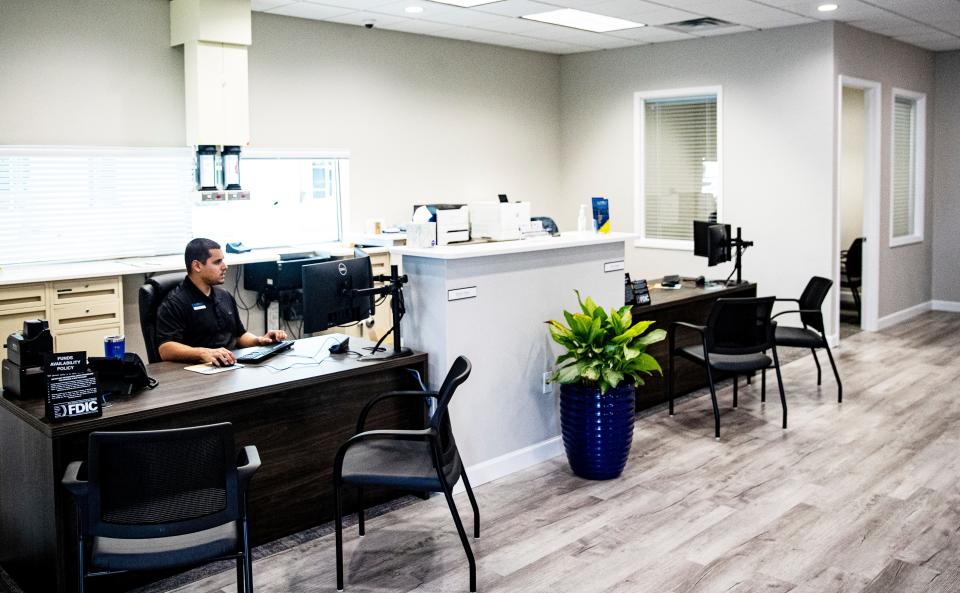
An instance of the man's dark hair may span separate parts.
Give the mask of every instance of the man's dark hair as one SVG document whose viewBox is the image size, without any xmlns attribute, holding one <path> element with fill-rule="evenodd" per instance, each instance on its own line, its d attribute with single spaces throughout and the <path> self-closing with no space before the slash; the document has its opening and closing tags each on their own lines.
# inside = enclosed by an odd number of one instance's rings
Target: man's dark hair
<svg viewBox="0 0 960 593">
<path fill-rule="evenodd" d="M 210 256 L 210 250 L 222 248 L 217 242 L 206 238 L 195 238 L 188 243 L 185 249 L 184 256 L 186 269 L 188 273 L 191 271 L 191 263 L 195 260 L 205 264 Z"/>
</svg>

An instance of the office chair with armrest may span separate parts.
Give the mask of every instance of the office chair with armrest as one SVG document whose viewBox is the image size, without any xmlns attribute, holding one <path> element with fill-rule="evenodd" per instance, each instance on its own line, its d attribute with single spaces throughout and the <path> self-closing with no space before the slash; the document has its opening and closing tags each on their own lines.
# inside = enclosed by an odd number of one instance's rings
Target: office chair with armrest
<svg viewBox="0 0 960 593">
<path fill-rule="evenodd" d="M 783 413 L 783 428 L 787 429 L 787 408 L 774 336 L 776 324 L 771 318 L 774 297 L 750 298 L 716 299 L 705 326 L 682 322 L 673 322 L 668 329 L 668 365 L 665 388 L 669 402 L 669 414 L 674 415 L 673 373 L 675 356 L 680 356 L 705 368 L 709 384 L 715 422 L 715 438 L 720 439 L 720 419 L 715 384 L 716 380 L 715 373 L 733 374 L 734 379 L 733 388 L 733 408 L 738 408 L 737 376 L 743 375 L 749 376 L 772 366 L 776 370 Z M 693 346 L 676 348 L 676 334 L 681 329 L 694 331 L 700 333 L 701 343 Z M 761 388 L 761 401 L 765 401 L 765 382 Z M 772 350 L 772 357 L 765 355 L 767 350 Z"/>
<path fill-rule="evenodd" d="M 777 301 L 797 303 L 798 309 L 783 311 L 773 316 L 772 319 L 788 314 L 799 314 L 803 328 L 777 325 L 775 331 L 776 346 L 807 348 L 811 350 L 817 369 L 817 386 L 822 384 L 822 370 L 815 350 L 822 347 L 826 350 L 838 387 L 838 403 L 842 403 L 842 383 L 826 337 L 821 307 L 833 284 L 832 280 L 815 276 L 810 279 L 799 299 L 790 299 L 778 298 Z"/>
<path fill-rule="evenodd" d="M 93 432 L 88 439 L 88 462 L 75 461 L 68 465 L 61 483 L 72 493 L 77 509 L 77 551 L 79 592 L 83 593 L 88 578 L 132 571 L 155 570 L 186 567 L 222 559 L 235 559 L 237 563 L 237 590 L 252 593 L 253 585 L 246 507 L 246 495 L 250 480 L 261 464 L 255 446 L 243 447 L 239 468 L 234 461 L 235 449 L 231 423 L 213 425 L 167 430 L 136 432 Z M 79 477 L 86 464 L 86 481 Z"/>
<path fill-rule="evenodd" d="M 853 297 L 856 310 L 856 322 L 858 326 L 861 322 L 861 303 L 860 292 L 862 285 L 862 245 L 865 239 L 860 237 L 853 240 L 848 250 L 841 252 L 841 277 L 840 284 L 841 288 L 846 288 L 850 289 Z"/>
<path fill-rule="evenodd" d="M 156 340 L 156 321 L 158 308 L 168 293 L 183 281 L 185 273 L 168 273 L 147 278 L 145 283 L 140 287 L 138 295 L 140 323 L 148 358 L 148 362 L 152 363 L 161 361 Z"/>
<path fill-rule="evenodd" d="M 476 592 L 476 568 L 474 556 L 452 495 L 452 488 L 461 477 L 473 509 L 474 519 L 474 539 L 480 536 L 479 509 L 458 451 L 449 420 L 448 405 L 455 391 L 470 376 L 471 364 L 467 358 L 458 356 L 438 391 L 401 391 L 385 393 L 368 402 L 358 418 L 357 434 L 341 446 L 335 458 L 334 481 L 336 496 L 336 553 L 337 591 L 344 591 L 342 536 L 342 487 L 349 483 L 360 490 L 358 517 L 359 534 L 363 536 L 365 532 L 362 489 L 368 486 L 381 486 L 401 490 L 443 492 L 450 510 L 469 563 L 470 592 Z M 424 430 L 374 430 L 364 432 L 364 425 L 371 408 L 380 401 L 396 397 L 427 399 L 436 401 L 436 408 Z"/>
</svg>

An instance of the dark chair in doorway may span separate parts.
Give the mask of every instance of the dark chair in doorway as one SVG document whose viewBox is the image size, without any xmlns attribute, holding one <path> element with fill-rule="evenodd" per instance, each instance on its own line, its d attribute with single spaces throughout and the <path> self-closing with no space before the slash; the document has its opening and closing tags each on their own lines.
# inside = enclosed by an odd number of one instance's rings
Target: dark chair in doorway
<svg viewBox="0 0 960 593">
<path fill-rule="evenodd" d="M 344 591 L 342 536 L 342 488 L 349 484 L 358 488 L 358 524 L 360 537 L 365 533 L 362 489 L 371 485 L 416 492 L 442 492 L 446 499 L 469 563 L 470 592 L 476 592 L 476 568 L 474 556 L 452 495 L 453 486 L 462 477 L 474 514 L 474 539 L 480 536 L 479 509 L 457 449 L 448 414 L 448 405 L 455 391 L 470 375 L 471 365 L 467 358 L 459 356 L 454 362 L 438 391 L 401 391 L 385 393 L 371 400 L 363 409 L 358 420 L 357 434 L 341 446 L 335 459 L 334 484 L 336 495 L 336 553 L 337 591 Z M 393 397 L 418 398 L 426 403 L 435 402 L 436 407 L 424 430 L 380 430 L 364 431 L 365 422 L 370 410 L 379 402 Z"/>
<path fill-rule="evenodd" d="M 838 403 L 842 403 L 842 383 L 826 337 L 821 307 L 833 284 L 832 280 L 814 276 L 807 284 L 799 299 L 776 299 L 782 301 L 795 303 L 798 309 L 783 311 L 773 316 L 774 319 L 787 314 L 799 314 L 803 327 L 795 327 L 776 325 L 775 338 L 777 346 L 807 348 L 811 350 L 817 369 L 817 385 L 821 385 L 822 371 L 816 352 L 819 348 L 825 349 L 837 383 L 838 391 Z"/>
<path fill-rule="evenodd" d="M 148 278 L 140 288 L 138 293 L 140 322 L 149 364 L 161 361 L 156 340 L 156 330 L 157 312 L 164 299 L 169 292 L 183 281 L 185 274 L 181 272 L 158 275 Z"/>
<path fill-rule="evenodd" d="M 738 391 L 737 378 L 741 375 L 750 376 L 756 372 L 773 367 L 776 371 L 783 413 L 783 428 L 787 429 L 787 408 L 774 335 L 776 324 L 771 317 L 772 309 L 775 301 L 774 297 L 716 299 L 705 326 L 682 322 L 673 322 L 668 329 L 668 365 L 665 386 L 669 403 L 669 414 L 674 416 L 674 398 L 673 389 L 674 357 L 679 356 L 706 368 L 715 422 L 715 438 L 720 439 L 720 416 L 716 393 L 716 383 L 720 375 L 733 375 L 733 408 L 738 408 Z M 701 343 L 693 346 L 676 347 L 676 337 L 680 330 L 700 333 Z M 761 401 L 765 401 L 765 381 L 761 388 Z M 772 352 L 772 357 L 767 355 L 767 351 Z"/>
<path fill-rule="evenodd" d="M 261 464 L 255 446 L 244 446 L 237 462 L 231 423 L 221 423 L 209 426 L 138 432 L 93 432 L 88 438 L 88 462 L 75 461 L 68 465 L 61 483 L 72 493 L 77 509 L 77 544 L 78 590 L 83 593 L 88 578 L 128 572 L 185 568 L 216 560 L 235 559 L 237 567 L 237 591 L 252 593 L 253 585 L 246 507 L 246 496 L 250 480 Z"/>
<path fill-rule="evenodd" d="M 856 311 L 856 321 L 857 325 L 861 325 L 861 301 L 860 292 L 862 285 L 862 246 L 865 239 L 860 237 L 853 240 L 850 246 L 847 250 L 841 252 L 841 277 L 840 284 L 841 288 L 848 288 L 852 294 Z"/>
</svg>

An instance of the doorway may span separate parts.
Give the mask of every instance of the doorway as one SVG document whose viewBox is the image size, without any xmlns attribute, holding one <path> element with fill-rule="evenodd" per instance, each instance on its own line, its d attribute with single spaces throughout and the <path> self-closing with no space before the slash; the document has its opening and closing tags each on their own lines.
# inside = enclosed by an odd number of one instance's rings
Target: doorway
<svg viewBox="0 0 960 593">
<path fill-rule="evenodd" d="M 834 291 L 834 335 L 842 339 L 864 330 L 877 330 L 879 275 L 880 156 L 880 108 L 881 88 L 879 83 L 840 75 L 838 99 L 838 115 L 835 259 L 834 280 L 838 290 Z"/>
</svg>

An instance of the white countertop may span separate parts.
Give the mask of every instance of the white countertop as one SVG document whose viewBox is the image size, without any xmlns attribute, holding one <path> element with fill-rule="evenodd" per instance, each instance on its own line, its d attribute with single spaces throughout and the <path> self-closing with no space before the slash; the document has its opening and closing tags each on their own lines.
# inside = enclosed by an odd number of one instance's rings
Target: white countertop
<svg viewBox="0 0 960 593">
<path fill-rule="evenodd" d="M 95 261 L 5 265 L 0 268 L 0 286 L 74 279 L 157 273 L 184 270 L 183 255 L 167 255 L 165 256 L 142 257 Z M 353 249 L 342 244 L 325 244 L 303 245 L 257 249 L 241 254 L 226 254 L 226 264 L 233 266 L 242 264 L 277 260 L 281 254 L 317 251 L 328 252 L 336 256 L 353 255 Z M 375 253 L 382 250 L 377 248 L 367 248 L 367 253 Z"/>
<path fill-rule="evenodd" d="M 509 241 L 457 244 L 427 248 L 404 246 L 390 248 L 391 254 L 448 260 L 493 256 L 516 253 L 541 251 L 619 242 L 624 242 L 636 236 L 629 233 L 611 233 L 605 234 L 589 232 L 577 232 L 567 231 L 556 237 L 546 237 Z"/>
</svg>

